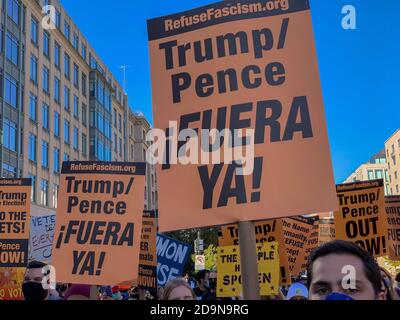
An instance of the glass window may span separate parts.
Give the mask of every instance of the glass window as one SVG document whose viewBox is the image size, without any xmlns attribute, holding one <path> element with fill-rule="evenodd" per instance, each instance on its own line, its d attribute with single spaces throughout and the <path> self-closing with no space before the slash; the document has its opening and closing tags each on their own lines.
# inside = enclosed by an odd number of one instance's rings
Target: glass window
<svg viewBox="0 0 400 320">
<path fill-rule="evenodd" d="M 86 76 L 83 72 L 82 75 L 82 93 L 86 98 L 86 91 L 87 89 L 86 90 L 87 86 L 86 84 L 87 78 Z"/>
<path fill-rule="evenodd" d="M 63 161 L 65 162 L 69 161 L 70 157 L 69 156 L 67 153 L 64 153 Z"/>
<path fill-rule="evenodd" d="M 73 113 L 76 118 L 79 118 L 79 99 L 75 94 L 74 97 L 74 104 Z"/>
<path fill-rule="evenodd" d="M 55 24 L 58 30 L 59 28 L 60 30 L 61 24 L 61 14 L 56 8 L 55 13 Z"/>
<path fill-rule="evenodd" d="M 35 56 L 31 54 L 30 63 L 30 80 L 34 82 L 36 85 L 37 81 L 37 65 L 38 61 L 36 57 Z"/>
<path fill-rule="evenodd" d="M 54 112 L 54 135 L 58 137 L 60 136 L 59 126 L 60 124 L 60 116 L 58 112 Z"/>
<path fill-rule="evenodd" d="M 4 118 L 3 125 L 3 145 L 8 149 L 13 151 L 17 151 L 16 148 L 17 127 L 17 125 L 12 121 L 6 118 Z"/>
<path fill-rule="evenodd" d="M 19 5 L 17 0 L 7 0 L 7 15 L 17 24 L 19 24 Z"/>
<path fill-rule="evenodd" d="M 368 180 L 374 180 L 375 179 L 373 170 L 368 170 Z"/>
<path fill-rule="evenodd" d="M 68 121 L 66 120 L 64 120 L 64 140 L 66 144 L 69 144 L 70 139 L 69 138 L 69 133 L 70 125 Z"/>
<path fill-rule="evenodd" d="M 81 55 L 84 60 L 86 60 L 87 54 L 87 50 L 86 46 L 82 43 L 81 48 Z"/>
<path fill-rule="evenodd" d="M 31 120 L 36 122 L 37 120 L 37 115 L 36 117 L 37 111 L 37 97 L 32 93 L 30 93 L 29 102 L 29 116 Z"/>
<path fill-rule="evenodd" d="M 43 103 L 42 108 L 42 126 L 43 128 L 48 130 L 49 128 L 49 106 L 47 104 Z"/>
<path fill-rule="evenodd" d="M 70 40 L 70 26 L 67 21 L 64 21 L 64 34 L 67 39 Z"/>
<path fill-rule="evenodd" d="M 5 101 L 10 105 L 15 108 L 17 108 L 17 81 L 8 74 L 6 74 L 5 81 Z"/>
<path fill-rule="evenodd" d="M 60 54 L 61 50 L 60 45 L 56 42 L 55 41 L 54 52 L 54 63 L 57 68 L 60 68 Z"/>
<path fill-rule="evenodd" d="M 53 168 L 54 172 L 59 173 L 60 171 L 60 150 L 58 148 L 54 148 L 53 151 Z"/>
<path fill-rule="evenodd" d="M 70 107 L 70 89 L 66 86 L 64 86 L 64 109 L 69 111 Z"/>
<path fill-rule="evenodd" d="M 36 177 L 35 175 L 29 174 L 28 177 L 29 178 L 32 180 L 31 199 L 31 202 L 36 202 Z"/>
<path fill-rule="evenodd" d="M 74 149 L 78 150 L 79 146 L 79 132 L 78 128 L 74 127 L 73 134 L 73 145 Z"/>
<path fill-rule="evenodd" d="M 119 119 L 119 131 L 122 132 L 122 119 L 121 114 L 117 115 L 120 117 L 118 117 Z"/>
<path fill-rule="evenodd" d="M 19 52 L 19 48 L 18 41 L 11 33 L 7 32 L 6 47 L 6 57 L 12 62 L 16 65 L 18 65 L 19 57 L 18 59 Z"/>
<path fill-rule="evenodd" d="M 56 76 L 54 79 L 54 99 L 56 102 L 60 102 L 60 81 Z"/>
<path fill-rule="evenodd" d="M 73 47 L 77 50 L 78 50 L 79 44 L 79 39 L 78 35 L 74 32 L 73 37 Z"/>
<path fill-rule="evenodd" d="M 43 140 L 42 143 L 42 167 L 47 168 L 48 168 L 48 155 L 49 143 Z"/>
<path fill-rule="evenodd" d="M 53 207 L 56 208 L 57 208 L 58 204 L 58 200 L 59 186 L 57 184 L 53 184 Z"/>
<path fill-rule="evenodd" d="M 49 93 L 49 79 L 50 73 L 49 69 L 45 66 L 43 66 L 42 77 L 43 78 L 42 81 L 43 91 L 47 93 Z"/>
<path fill-rule="evenodd" d="M 69 55 L 65 53 L 64 58 L 64 73 L 66 78 L 69 79 L 70 77 L 70 59 Z"/>
<path fill-rule="evenodd" d="M 376 179 L 383 179 L 383 170 L 376 170 L 375 174 L 376 172 Z"/>
<path fill-rule="evenodd" d="M 28 147 L 29 151 L 28 156 L 29 156 L 29 160 L 36 162 L 36 136 L 34 134 L 30 133 L 29 134 L 29 143 Z"/>
<path fill-rule="evenodd" d="M 82 134 L 82 154 L 86 156 L 87 154 L 87 138 L 85 134 Z"/>
<path fill-rule="evenodd" d="M 73 82 L 74 86 L 78 88 L 79 86 L 79 68 L 74 62 Z"/>
<path fill-rule="evenodd" d="M 82 104 L 82 125 L 86 126 L 87 124 L 87 106 L 84 104 Z"/>
<path fill-rule="evenodd" d="M 43 179 L 42 178 L 40 186 L 41 194 L 41 204 L 45 206 L 48 206 L 48 181 Z"/>
<path fill-rule="evenodd" d="M 50 36 L 48 32 L 44 31 L 43 34 L 43 54 L 48 57 L 50 56 Z"/>
<path fill-rule="evenodd" d="M 34 43 L 37 47 L 38 43 L 38 20 L 33 17 L 31 17 L 31 39 L 32 43 Z"/>
</svg>

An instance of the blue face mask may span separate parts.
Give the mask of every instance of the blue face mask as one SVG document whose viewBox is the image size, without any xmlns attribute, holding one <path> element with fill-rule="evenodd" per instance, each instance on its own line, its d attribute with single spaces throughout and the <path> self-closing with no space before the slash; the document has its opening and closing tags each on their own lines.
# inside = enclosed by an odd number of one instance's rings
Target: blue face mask
<svg viewBox="0 0 400 320">
<path fill-rule="evenodd" d="M 325 300 L 354 300 L 354 299 L 347 295 L 341 293 L 333 292 L 327 296 Z"/>
</svg>

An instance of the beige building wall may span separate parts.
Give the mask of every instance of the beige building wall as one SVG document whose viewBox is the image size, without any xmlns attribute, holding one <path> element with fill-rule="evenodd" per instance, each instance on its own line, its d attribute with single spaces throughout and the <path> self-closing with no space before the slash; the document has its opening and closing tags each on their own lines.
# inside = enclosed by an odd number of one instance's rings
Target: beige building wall
<svg viewBox="0 0 400 320">
<path fill-rule="evenodd" d="M 400 195 L 400 129 L 398 129 L 385 143 L 386 156 L 388 164 L 389 183 L 390 191 L 391 189 L 391 194 L 396 195 Z"/>
</svg>

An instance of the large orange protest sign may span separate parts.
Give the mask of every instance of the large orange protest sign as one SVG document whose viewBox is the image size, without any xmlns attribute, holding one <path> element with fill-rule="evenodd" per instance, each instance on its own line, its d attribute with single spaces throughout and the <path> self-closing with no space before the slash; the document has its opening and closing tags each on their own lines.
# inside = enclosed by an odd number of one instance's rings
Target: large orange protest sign
<svg viewBox="0 0 400 320">
<path fill-rule="evenodd" d="M 157 254 L 156 243 L 157 231 L 156 218 L 152 217 L 143 217 L 142 226 L 141 242 L 140 246 L 139 263 L 139 268 L 138 287 L 142 289 L 153 290 L 157 290 Z"/>
<path fill-rule="evenodd" d="M 0 300 L 24 300 L 22 289 L 22 285 L 24 280 L 25 272 L 26 268 L 9 268 L 5 267 L 0 269 Z"/>
<path fill-rule="evenodd" d="M 249 220 L 258 220 L 332 210 L 337 208 L 333 176 L 311 19 L 308 0 L 270 1 L 251 1 L 245 3 L 222 2 L 185 12 L 148 21 L 148 26 L 155 126 L 165 133 L 165 139 L 157 136 L 152 147 L 162 153 L 163 165 L 158 167 L 160 231 L 229 224 Z M 254 152 L 249 161 L 233 161 L 237 135 L 234 131 L 244 129 L 245 145 L 254 147 Z M 211 131 L 222 133 L 228 134 L 215 141 L 212 134 L 201 139 L 202 145 L 196 144 L 196 137 L 189 137 L 187 133 L 200 135 Z M 223 154 L 223 160 L 210 157 L 211 151 Z M 185 164 L 188 154 L 196 159 Z M 254 169 L 247 172 L 247 164 Z"/>
<path fill-rule="evenodd" d="M 387 237 L 388 255 L 390 259 L 395 260 L 400 260 L 400 196 L 390 196 L 385 198 L 386 207 L 385 207 L 387 219 Z"/>
<path fill-rule="evenodd" d="M 146 163 L 88 162 L 64 162 L 60 182 L 60 192 L 57 211 L 56 228 L 54 238 L 52 260 L 55 269 L 58 282 L 99 285 L 116 285 L 129 281 L 137 280 L 138 272 L 140 243 L 144 202 L 143 192 L 144 188 Z"/>
<path fill-rule="evenodd" d="M 280 284 L 287 285 L 291 283 L 288 261 L 286 254 L 286 250 L 282 234 L 282 219 L 270 219 L 272 220 L 260 221 L 255 223 L 255 234 L 257 243 L 272 242 L 277 242 L 278 244 L 280 255 L 279 253 L 280 273 Z M 239 245 L 238 226 L 237 224 L 233 224 L 220 227 L 218 242 L 220 246 L 224 246 Z"/>
<path fill-rule="evenodd" d="M 314 223 L 314 218 L 305 218 L 298 216 L 300 217 L 282 219 L 282 226 L 284 242 L 286 249 L 286 254 L 288 258 L 289 268 L 289 272 L 294 276 L 298 276 L 301 270 L 301 267 L 305 259 L 307 244 L 308 239 L 311 234 Z"/>
<path fill-rule="evenodd" d="M 323 218 L 319 220 L 319 231 L 318 242 L 318 246 L 320 246 L 328 242 L 335 240 L 335 232 L 334 219 L 332 218 Z"/>
<path fill-rule="evenodd" d="M 31 179 L 0 179 L 0 267 L 26 267 L 28 262 L 29 239 L 30 211 Z"/>
<path fill-rule="evenodd" d="M 383 180 L 367 181 L 336 185 L 339 210 L 334 213 L 335 233 L 337 239 L 348 240 L 356 243 L 368 251 L 376 257 L 387 254 L 386 233 L 386 218 L 385 211 L 384 188 Z"/>
</svg>

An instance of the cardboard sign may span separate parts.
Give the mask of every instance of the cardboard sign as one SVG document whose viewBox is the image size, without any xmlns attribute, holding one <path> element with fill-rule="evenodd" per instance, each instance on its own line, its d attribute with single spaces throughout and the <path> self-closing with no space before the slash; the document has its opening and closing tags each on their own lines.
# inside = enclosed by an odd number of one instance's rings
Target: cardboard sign
<svg viewBox="0 0 400 320">
<path fill-rule="evenodd" d="M 28 251 L 29 235 L 31 186 L 31 179 L 0 179 L 0 267 L 26 267 L 28 262 Z"/>
<path fill-rule="evenodd" d="M 385 208 L 387 217 L 387 239 L 388 253 L 389 259 L 394 260 L 400 260 L 400 196 L 391 196 L 385 198 L 385 202 L 386 206 Z"/>
<path fill-rule="evenodd" d="M 157 290 L 157 260 L 156 239 L 157 229 L 156 222 L 156 218 L 152 217 L 143 217 L 142 228 L 142 232 L 139 259 L 139 268 L 138 287 L 142 289 L 151 290 Z"/>
<path fill-rule="evenodd" d="M 241 271 L 240 250 L 239 246 L 224 246 L 217 248 L 217 266 L 218 270 L 217 279 L 217 297 L 237 297 L 241 295 L 242 291 Z M 261 296 L 277 295 L 279 290 L 279 279 L 280 275 L 279 256 L 279 246 L 277 242 L 263 242 L 257 246 L 258 274 L 260 294 Z"/>
<path fill-rule="evenodd" d="M 26 268 L 16 268 L 2 267 L 0 270 L 0 300 L 24 300 L 22 289 L 22 285 L 24 280 L 25 272 Z"/>
<path fill-rule="evenodd" d="M 53 247 L 53 264 L 56 269 L 58 282 L 98 285 L 117 285 L 137 279 L 138 273 L 140 242 L 144 201 L 143 193 L 145 181 L 146 163 L 90 162 L 64 162 L 62 167 L 55 236 Z"/>
<path fill-rule="evenodd" d="M 287 259 L 286 250 L 282 234 L 282 219 L 270 219 L 272 220 L 260 221 L 255 223 L 255 230 L 256 242 L 259 243 L 270 242 L 274 241 L 278 242 L 279 249 L 280 255 L 279 254 L 280 262 L 280 283 L 284 285 L 289 285 L 291 281 L 289 270 L 288 257 Z M 218 242 L 220 247 L 221 246 L 239 245 L 238 230 L 238 224 L 228 225 L 220 227 Z"/>
<path fill-rule="evenodd" d="M 318 246 L 320 246 L 328 242 L 335 240 L 335 230 L 334 219 L 332 218 L 323 218 L 319 220 L 319 231 L 318 242 Z"/>
<path fill-rule="evenodd" d="M 279 292 L 280 265 L 279 252 L 279 246 L 278 242 L 265 242 L 257 246 L 259 279 L 260 295 L 263 296 L 277 295 Z"/>
<path fill-rule="evenodd" d="M 183 272 L 185 265 L 190 255 L 192 249 L 190 245 L 157 233 L 157 277 L 159 286 L 165 286 L 169 279 L 175 278 L 181 276 Z"/>
<path fill-rule="evenodd" d="M 295 217 L 297 218 L 288 218 L 282 219 L 282 227 L 285 247 L 289 265 L 289 272 L 294 276 L 298 276 L 301 270 L 301 266 L 304 261 L 306 253 L 307 242 L 309 237 L 311 233 L 314 222 L 314 218 Z M 300 263 L 296 261 L 301 261 Z"/>
<path fill-rule="evenodd" d="M 29 254 L 29 260 L 31 261 L 35 260 L 47 263 L 50 263 L 52 258 L 52 250 L 56 217 L 56 214 L 40 216 L 31 216 L 30 231 Z"/>
<path fill-rule="evenodd" d="M 244 3 L 223 1 L 204 7 L 148 21 L 148 28 L 154 117 L 155 127 L 163 131 L 166 136 L 155 139 L 152 149 L 163 164 L 157 167 L 159 193 L 160 231 L 167 231 L 217 225 L 334 210 L 336 206 L 334 183 L 313 32 L 308 0 L 271 1 L 251 0 Z M 245 161 L 236 153 L 242 149 L 239 144 L 245 140 L 246 147 L 254 147 L 254 152 L 247 150 L 251 156 Z"/>
<path fill-rule="evenodd" d="M 313 224 L 312 227 L 311 231 L 307 239 L 305 250 L 304 259 L 302 260 L 298 259 L 296 260 L 296 264 L 294 268 L 295 270 L 306 271 L 308 262 L 308 259 L 311 253 L 314 249 L 318 247 L 319 231 L 319 218 L 317 215 L 316 217 L 310 218 Z"/>
<path fill-rule="evenodd" d="M 383 180 L 372 180 L 370 181 L 358 182 L 347 184 L 337 185 L 337 194 L 339 210 L 334 213 L 335 230 L 337 239 L 348 240 L 353 242 L 359 245 L 376 257 L 387 255 L 386 234 L 386 222 L 384 192 L 384 185 Z"/>
</svg>

